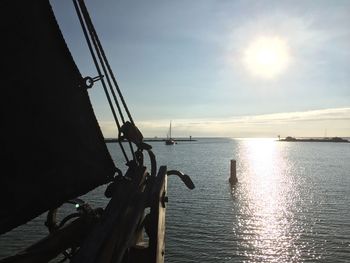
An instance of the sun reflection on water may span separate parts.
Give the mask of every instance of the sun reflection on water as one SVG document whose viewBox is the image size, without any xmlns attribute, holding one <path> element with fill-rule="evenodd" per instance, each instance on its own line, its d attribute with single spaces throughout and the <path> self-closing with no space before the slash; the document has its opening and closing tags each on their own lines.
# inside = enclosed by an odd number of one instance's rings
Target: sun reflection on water
<svg viewBox="0 0 350 263">
<path fill-rule="evenodd" d="M 296 207 L 295 201 L 297 194 L 293 186 L 293 182 L 288 174 L 290 164 L 285 160 L 282 149 L 278 143 L 270 139 L 257 139 L 255 140 L 247 140 L 239 150 L 239 158 L 244 161 L 238 169 L 241 171 L 242 175 L 238 194 L 240 199 L 237 217 L 238 225 L 234 228 L 235 233 L 238 237 L 242 237 L 240 244 L 244 248 L 236 253 L 249 259 L 249 262 L 299 262 L 299 256 L 300 252 L 297 243 L 299 231 L 295 231 L 294 222 L 295 224 L 294 211 Z"/>
</svg>

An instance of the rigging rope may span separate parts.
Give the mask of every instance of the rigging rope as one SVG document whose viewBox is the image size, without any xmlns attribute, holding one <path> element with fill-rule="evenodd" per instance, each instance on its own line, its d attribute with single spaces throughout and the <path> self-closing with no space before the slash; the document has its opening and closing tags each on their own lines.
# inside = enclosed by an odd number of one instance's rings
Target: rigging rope
<svg viewBox="0 0 350 263">
<path fill-rule="evenodd" d="M 121 134 L 121 127 L 114 105 L 116 105 L 121 121 L 123 125 L 127 123 L 125 119 L 124 115 L 114 89 L 118 92 L 119 98 L 130 121 L 134 126 L 134 123 L 128 108 L 109 64 L 106 56 L 103 49 L 98 37 L 87 9 L 83 0 L 73 0 L 74 5 L 86 40 L 96 68 L 99 75 L 100 76 L 105 76 L 107 81 L 108 87 L 112 95 L 114 102 L 113 104 L 110 94 L 108 91 L 106 83 L 102 77 L 101 82 L 118 129 L 118 142 L 121 148 L 123 154 L 127 163 L 129 163 L 129 160 L 123 145 L 122 146 L 122 141 L 123 137 Z M 138 162 L 131 142 L 127 137 L 133 160 L 136 162 Z"/>
<path fill-rule="evenodd" d="M 93 34 L 95 40 L 104 62 L 107 68 L 108 72 L 111 77 L 116 90 L 117 90 L 119 96 L 122 103 L 124 107 L 124 109 L 131 123 L 134 125 L 134 122 L 131 115 L 123 96 L 120 89 L 109 63 L 102 46 L 96 31 L 93 25 L 92 21 L 85 4 L 83 0 L 78 0 L 81 6 L 83 13 L 84 16 L 87 22 L 88 26 Z M 123 115 L 122 117 L 123 122 L 124 124 Z"/>
</svg>

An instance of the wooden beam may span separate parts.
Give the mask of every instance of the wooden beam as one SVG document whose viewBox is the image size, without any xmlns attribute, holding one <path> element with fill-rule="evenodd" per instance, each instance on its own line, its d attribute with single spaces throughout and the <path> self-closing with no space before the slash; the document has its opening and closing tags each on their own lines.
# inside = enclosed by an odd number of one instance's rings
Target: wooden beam
<svg viewBox="0 0 350 263">
<path fill-rule="evenodd" d="M 29 247 L 23 251 L 13 256 L 8 257 L 4 259 L 0 260 L 0 263 L 42 263 L 47 262 L 52 259 L 57 257 L 61 253 L 67 249 L 71 247 L 78 246 L 85 237 L 88 232 L 95 222 L 92 218 L 84 217 L 80 217 L 71 223 L 56 231 L 48 235 L 48 236 Z"/>
</svg>

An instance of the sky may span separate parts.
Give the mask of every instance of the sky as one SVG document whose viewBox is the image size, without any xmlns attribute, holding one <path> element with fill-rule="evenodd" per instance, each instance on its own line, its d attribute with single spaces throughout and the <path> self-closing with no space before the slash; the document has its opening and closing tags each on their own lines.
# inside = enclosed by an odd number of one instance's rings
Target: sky
<svg viewBox="0 0 350 263">
<path fill-rule="evenodd" d="M 118 82 L 136 124 L 146 137 L 165 137 L 171 120 L 173 137 L 210 137 L 214 136 L 237 137 L 273 137 L 279 136 L 312 137 L 334 136 L 350 137 L 350 26 L 350 1 L 310 1 L 306 0 L 282 1 L 253 1 L 197 0 L 157 1 L 85 0 L 86 4 Z M 51 0 L 54 12 L 70 50 L 83 76 L 97 76 L 71 0 Z M 116 137 L 116 130 L 101 85 L 96 85 L 89 92 L 96 114 L 105 137 Z"/>
</svg>

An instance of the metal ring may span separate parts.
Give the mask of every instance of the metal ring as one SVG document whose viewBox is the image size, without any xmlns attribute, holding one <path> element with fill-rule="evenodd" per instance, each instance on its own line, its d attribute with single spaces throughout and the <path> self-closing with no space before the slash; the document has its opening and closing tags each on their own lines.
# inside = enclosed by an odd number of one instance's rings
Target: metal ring
<svg viewBox="0 0 350 263">
<path fill-rule="evenodd" d="M 88 89 L 92 87 L 94 83 L 93 77 L 92 79 L 90 76 L 88 76 L 83 79 L 86 87 Z"/>
</svg>

